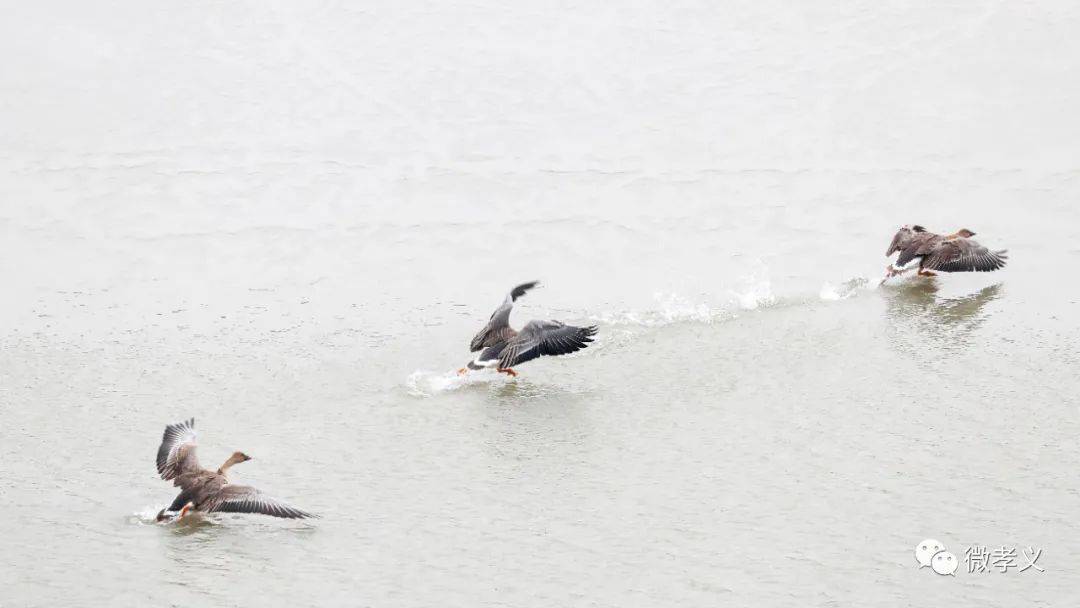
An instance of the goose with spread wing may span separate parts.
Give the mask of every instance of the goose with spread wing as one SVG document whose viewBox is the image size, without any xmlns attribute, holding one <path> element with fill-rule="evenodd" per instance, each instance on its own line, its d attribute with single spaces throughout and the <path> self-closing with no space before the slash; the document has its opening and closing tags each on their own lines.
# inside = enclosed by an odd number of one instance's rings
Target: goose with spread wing
<svg viewBox="0 0 1080 608">
<path fill-rule="evenodd" d="M 282 518 L 297 519 L 318 516 L 295 508 L 269 497 L 250 486 L 231 484 L 225 476 L 230 467 L 252 459 L 242 452 L 236 451 L 216 470 L 205 469 L 200 466 L 196 454 L 196 437 L 193 418 L 183 422 L 167 425 L 157 454 L 156 463 L 158 472 L 164 480 L 172 482 L 182 490 L 169 507 L 161 510 L 157 517 L 158 522 L 167 519 L 170 513 L 177 513 L 176 520 L 184 517 L 189 511 L 204 512 L 258 513 Z"/>
<path fill-rule="evenodd" d="M 915 267 L 904 267 L 918 259 L 918 276 L 936 276 L 936 271 L 945 272 L 987 272 L 997 270 L 1005 266 L 1008 258 L 1006 250 L 992 251 L 970 238 L 976 234 L 968 229 L 961 229 L 952 234 L 942 235 L 931 232 L 919 225 L 905 225 L 898 230 L 886 252 L 887 257 L 899 252 L 897 260 L 887 266 L 885 279 L 910 271 Z"/>
<path fill-rule="evenodd" d="M 595 326 L 579 327 L 569 325 L 556 321 L 534 320 L 526 324 L 519 332 L 510 327 L 509 318 L 515 301 L 540 283 L 535 281 L 516 286 L 507 295 L 502 304 L 494 311 L 485 327 L 479 331 L 470 343 L 470 351 L 480 353 L 457 372 L 464 375 L 469 370 L 477 370 L 493 367 L 499 372 L 514 376 L 518 375 L 512 368 L 517 365 L 545 355 L 564 355 L 586 348 L 598 330 Z"/>
</svg>

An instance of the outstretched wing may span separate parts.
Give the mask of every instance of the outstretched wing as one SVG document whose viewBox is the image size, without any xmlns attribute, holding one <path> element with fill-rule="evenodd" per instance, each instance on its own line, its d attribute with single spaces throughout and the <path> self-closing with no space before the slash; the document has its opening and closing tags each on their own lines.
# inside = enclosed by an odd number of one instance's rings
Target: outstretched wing
<svg viewBox="0 0 1080 608">
<path fill-rule="evenodd" d="M 544 355 L 560 355 L 572 353 L 585 348 L 597 331 L 596 326 L 584 327 L 569 326 L 557 321 L 543 321 L 535 320 L 529 322 L 515 337 L 508 342 L 500 358 L 500 368 L 509 368 Z"/>
<path fill-rule="evenodd" d="M 250 486 L 227 484 L 219 492 L 203 506 L 203 510 L 208 512 L 255 513 L 290 519 L 314 518 L 318 516 L 287 505 L 262 493 L 255 488 Z"/>
<path fill-rule="evenodd" d="M 1005 266 L 1008 254 L 1005 250 L 994 252 L 976 242 L 967 238 L 959 237 L 945 240 L 938 244 L 924 262 L 923 268 L 945 272 L 987 272 L 996 270 Z"/>
<path fill-rule="evenodd" d="M 539 284 L 538 280 L 514 287 L 501 304 L 492 314 L 486 326 L 474 336 L 470 344 L 470 351 L 475 352 L 487 347 L 494 346 L 508 340 L 514 336 L 514 332 L 509 326 L 509 319 L 514 301 Z"/>
<path fill-rule="evenodd" d="M 936 245 L 943 237 L 934 233 L 924 232 L 915 234 L 905 245 L 901 247 L 900 254 L 894 263 L 895 268 L 902 268 L 917 258 L 926 256 L 931 253 Z"/>
<path fill-rule="evenodd" d="M 201 468 L 196 455 L 196 434 L 194 430 L 194 418 L 183 422 L 169 425 L 165 429 L 162 441 L 157 453 L 156 462 L 158 472 L 164 480 L 175 480 L 174 485 L 183 486 L 185 481 L 181 478 L 186 474 L 198 472 Z"/>
</svg>

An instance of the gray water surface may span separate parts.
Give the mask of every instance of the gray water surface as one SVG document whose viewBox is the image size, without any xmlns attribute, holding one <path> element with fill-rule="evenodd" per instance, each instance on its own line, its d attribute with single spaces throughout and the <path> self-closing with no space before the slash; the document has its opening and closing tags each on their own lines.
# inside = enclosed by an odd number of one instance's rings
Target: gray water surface
<svg viewBox="0 0 1080 608">
<path fill-rule="evenodd" d="M 1080 201 L 1080 10 L 1071 4 L 747 3 L 560 3 L 527 7 L 485 1 L 436 3 L 23 3 L 0 22 L 0 206 L 0 606 L 292 605 L 451 606 L 717 606 L 1066 605 L 1080 588 L 1077 395 Z M 255 458 L 235 468 L 234 478 L 324 517 L 305 522 L 226 514 L 166 527 L 152 522 L 175 490 L 156 476 L 153 457 L 166 424 L 195 416 L 203 464 L 215 466 L 237 448 Z M 515 380 L 487 372 L 458 378 L 469 340 L 511 286 L 535 278 L 544 284 L 517 303 L 513 324 L 537 318 L 600 326 L 596 343 L 575 356 L 526 363 Z M 893 231 L 913 221 L 943 232 L 965 227 L 1012 257 L 1002 272 L 899 280 L 877 287 Z M 915 566 L 914 546 L 938 538 L 960 557 L 971 546 L 1042 548 L 1038 571 L 941 576 Z"/>
</svg>

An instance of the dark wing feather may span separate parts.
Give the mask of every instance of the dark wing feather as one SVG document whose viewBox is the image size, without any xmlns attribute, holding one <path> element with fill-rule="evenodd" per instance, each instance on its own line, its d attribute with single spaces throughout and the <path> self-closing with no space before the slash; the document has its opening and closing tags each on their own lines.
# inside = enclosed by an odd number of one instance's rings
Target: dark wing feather
<svg viewBox="0 0 1080 608">
<path fill-rule="evenodd" d="M 539 281 L 534 281 L 522 284 L 521 284 L 513 288 L 510 293 L 511 302 L 522 296 L 528 291 L 539 285 Z"/>
<path fill-rule="evenodd" d="M 317 515 L 297 509 L 265 495 L 253 487 L 249 486 L 229 484 L 225 486 L 201 508 L 206 512 L 256 513 L 290 519 L 315 518 Z"/>
<path fill-rule="evenodd" d="M 932 253 L 924 260 L 923 268 L 945 272 L 987 272 L 996 270 L 1005 266 L 1008 254 L 1005 250 L 994 252 L 970 239 L 960 237 L 945 240 L 936 245 Z"/>
<path fill-rule="evenodd" d="M 928 255 L 932 250 L 934 246 L 941 238 L 939 235 L 924 232 L 915 234 L 909 242 L 901 248 L 901 252 L 894 264 L 895 267 L 900 268 L 907 265 L 915 258 Z"/>
<path fill-rule="evenodd" d="M 887 257 L 891 256 L 894 252 L 900 251 L 903 247 L 904 242 L 910 238 L 911 230 L 905 227 L 897 231 L 890 244 L 885 255 Z"/>
<path fill-rule="evenodd" d="M 513 339 L 508 342 L 500 358 L 500 367 L 509 368 L 541 356 L 569 354 L 585 348 L 592 340 L 597 331 L 596 326 L 584 327 L 571 326 L 555 321 L 534 321 L 529 322 Z"/>
<path fill-rule="evenodd" d="M 476 352 L 488 347 L 497 346 L 504 343 L 512 338 L 515 334 L 514 330 L 507 325 L 504 321 L 501 325 L 490 323 L 474 337 L 470 343 L 470 352 Z M 509 311 L 507 311 L 506 319 L 508 319 Z"/>
<path fill-rule="evenodd" d="M 158 450 L 156 459 L 157 471 L 164 480 L 176 480 L 173 485 L 182 486 L 180 477 L 185 474 L 198 472 L 201 468 L 196 455 L 196 434 L 194 430 L 194 418 L 183 422 L 168 425 L 164 432 L 162 442 Z"/>
<path fill-rule="evenodd" d="M 470 344 L 470 352 L 475 352 L 487 347 L 498 345 L 511 339 L 516 334 L 509 326 L 509 319 L 514 301 L 539 284 L 538 280 L 514 287 L 501 304 L 492 314 L 488 322 L 483 329 L 475 335 Z"/>
</svg>

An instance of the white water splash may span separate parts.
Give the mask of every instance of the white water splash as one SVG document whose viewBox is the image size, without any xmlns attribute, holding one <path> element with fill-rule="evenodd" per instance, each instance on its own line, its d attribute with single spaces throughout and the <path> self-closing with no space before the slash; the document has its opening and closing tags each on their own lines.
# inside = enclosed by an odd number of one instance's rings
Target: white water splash
<svg viewBox="0 0 1080 608">
<path fill-rule="evenodd" d="M 127 519 L 129 523 L 144 525 L 157 524 L 157 516 L 160 511 L 168 505 L 148 505 L 128 516 Z"/>
<path fill-rule="evenodd" d="M 656 327 L 685 322 L 710 323 L 728 320 L 736 316 L 739 311 L 755 310 L 775 305 L 779 301 L 773 292 L 771 283 L 765 268 L 743 278 L 737 288 L 726 290 L 727 302 L 711 303 L 704 301 L 696 301 L 676 293 L 657 292 L 652 295 L 656 305 L 644 310 L 604 312 L 592 317 L 596 321 L 609 325 L 625 325 L 649 327 Z"/>
<path fill-rule="evenodd" d="M 458 390 L 468 386 L 488 384 L 505 377 L 490 370 L 473 370 L 463 375 L 458 375 L 456 371 L 446 372 L 435 372 L 424 370 L 417 370 L 410 374 L 406 381 L 406 387 L 409 394 L 418 397 L 430 397 L 442 393 Z"/>
<path fill-rule="evenodd" d="M 729 290 L 728 294 L 735 303 L 743 310 L 753 310 L 774 305 L 777 300 L 772 290 L 771 280 L 765 272 L 745 278 L 742 282 L 742 286 L 737 290 Z"/>
<path fill-rule="evenodd" d="M 642 310 L 604 312 L 592 317 L 597 321 L 609 325 L 628 325 L 648 327 L 655 327 L 684 322 L 696 322 L 711 323 L 727 311 L 720 309 L 715 309 L 704 303 L 693 302 L 677 294 L 658 292 L 652 294 L 657 306 Z"/>
<path fill-rule="evenodd" d="M 837 301 L 846 299 L 856 295 L 860 291 L 874 290 L 877 286 L 871 283 L 866 277 L 856 277 L 838 284 L 824 283 L 819 293 L 820 299 L 827 301 Z"/>
<path fill-rule="evenodd" d="M 611 326 L 659 327 L 679 323 L 712 323 L 730 320 L 743 311 L 755 311 L 776 306 L 807 304 L 816 301 L 841 301 L 878 288 L 877 282 L 861 276 L 838 283 L 824 282 L 815 298 L 813 294 L 776 296 L 772 288 L 772 283 L 766 275 L 744 280 L 740 288 L 727 291 L 727 303 L 713 304 L 691 300 L 678 294 L 659 292 L 652 295 L 657 305 L 646 309 L 604 312 L 590 316 L 594 321 Z"/>
<path fill-rule="evenodd" d="M 609 316 L 608 322 L 615 324 L 652 326 L 658 326 L 687 321 L 710 322 L 716 312 L 706 304 L 693 302 L 677 294 L 657 292 L 653 294 L 653 298 L 656 302 L 656 306 L 642 311 L 627 311 Z"/>
</svg>

